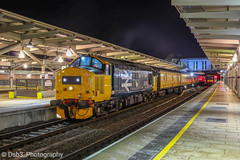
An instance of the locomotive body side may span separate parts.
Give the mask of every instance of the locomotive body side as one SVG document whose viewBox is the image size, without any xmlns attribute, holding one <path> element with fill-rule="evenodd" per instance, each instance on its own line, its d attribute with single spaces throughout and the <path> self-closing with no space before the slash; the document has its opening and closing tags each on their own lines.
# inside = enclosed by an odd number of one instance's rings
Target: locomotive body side
<svg viewBox="0 0 240 160">
<path fill-rule="evenodd" d="M 86 119 L 95 116 L 105 114 L 108 112 L 120 109 L 123 107 L 144 101 L 144 97 L 148 98 L 152 96 L 152 94 L 154 83 L 154 73 L 152 68 L 147 66 L 143 66 L 123 61 L 115 60 L 107 58 L 92 56 L 83 56 L 71 62 L 69 69 L 68 67 L 60 71 L 56 75 L 56 100 L 51 102 L 52 104 L 57 106 L 57 114 L 62 118 Z"/>
<path fill-rule="evenodd" d="M 59 71 L 56 75 L 56 100 L 51 101 L 51 105 L 57 106 L 57 113 L 61 118 L 82 119 L 103 115 L 113 111 L 117 111 L 122 108 L 135 104 L 148 101 L 160 96 L 163 96 L 167 93 L 181 93 L 183 89 L 191 87 L 198 83 L 198 80 L 186 73 L 151 67 L 146 65 L 103 57 L 99 57 L 90 55 L 92 56 L 83 56 L 76 59 L 71 62 L 69 67 Z"/>
</svg>

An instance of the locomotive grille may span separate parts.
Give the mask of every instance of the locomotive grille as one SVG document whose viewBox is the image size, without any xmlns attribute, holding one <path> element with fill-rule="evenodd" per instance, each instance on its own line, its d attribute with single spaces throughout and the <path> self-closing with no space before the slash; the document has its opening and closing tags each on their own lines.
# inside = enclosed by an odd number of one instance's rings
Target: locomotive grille
<svg viewBox="0 0 240 160">
<path fill-rule="evenodd" d="M 100 83 L 99 85 L 100 79 L 99 81 L 100 77 L 96 77 L 95 82 L 95 89 L 99 91 L 100 89 Z"/>
<path fill-rule="evenodd" d="M 100 94 L 104 94 L 104 77 L 102 75 L 100 78 Z"/>
<path fill-rule="evenodd" d="M 95 80 L 95 89 L 98 91 L 100 91 L 100 94 L 104 94 L 104 77 L 102 76 L 97 76 Z"/>
</svg>

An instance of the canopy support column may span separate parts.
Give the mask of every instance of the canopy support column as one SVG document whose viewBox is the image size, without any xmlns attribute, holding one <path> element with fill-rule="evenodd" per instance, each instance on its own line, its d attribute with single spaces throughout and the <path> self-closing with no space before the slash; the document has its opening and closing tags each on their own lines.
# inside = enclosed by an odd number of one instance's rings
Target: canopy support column
<svg viewBox="0 0 240 160">
<path fill-rule="evenodd" d="M 236 83 L 237 87 L 238 98 L 240 98 L 240 48 L 238 48 L 237 51 L 237 58 L 238 56 L 237 61 L 237 67 L 238 65 L 237 70 L 237 78 L 236 76 L 237 80 L 237 85 Z"/>
<path fill-rule="evenodd" d="M 10 73 L 10 87 L 12 90 L 13 86 L 13 70 L 11 68 Z"/>
</svg>

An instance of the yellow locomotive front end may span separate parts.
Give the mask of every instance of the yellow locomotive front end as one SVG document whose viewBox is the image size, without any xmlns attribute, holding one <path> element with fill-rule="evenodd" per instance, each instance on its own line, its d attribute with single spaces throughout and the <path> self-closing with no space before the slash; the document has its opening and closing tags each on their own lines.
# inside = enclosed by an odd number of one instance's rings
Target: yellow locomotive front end
<svg viewBox="0 0 240 160">
<path fill-rule="evenodd" d="M 97 102 L 106 100 L 111 97 L 111 78 L 109 75 L 105 75 L 103 69 L 105 65 L 101 60 L 93 57 L 87 56 L 83 56 L 73 61 L 68 68 L 63 69 L 59 71 L 56 75 L 56 100 L 51 101 L 51 106 L 57 106 L 57 113 L 61 118 L 78 119 L 86 119 L 94 116 L 94 103 Z M 100 85 L 103 85 L 103 91 L 106 91 L 105 94 L 100 94 L 98 83 L 94 81 L 99 79 L 103 79 L 105 81 Z"/>
<path fill-rule="evenodd" d="M 57 106 L 57 114 L 63 118 L 69 118 L 74 119 L 72 118 L 81 119 L 86 119 L 92 116 L 93 114 L 93 106 L 94 108 L 93 99 L 95 92 L 94 94 L 95 89 L 93 84 L 95 83 L 94 73 L 90 72 L 87 70 L 80 68 L 67 68 L 58 72 L 56 76 L 56 99 L 58 100 L 62 100 L 58 108 Z"/>
</svg>

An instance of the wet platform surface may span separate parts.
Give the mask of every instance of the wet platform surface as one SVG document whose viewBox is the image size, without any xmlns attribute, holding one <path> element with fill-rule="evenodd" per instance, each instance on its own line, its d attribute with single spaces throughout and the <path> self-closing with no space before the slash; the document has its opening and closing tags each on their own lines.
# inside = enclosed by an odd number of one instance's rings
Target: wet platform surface
<svg viewBox="0 0 240 160">
<path fill-rule="evenodd" d="M 0 113 L 9 112 L 17 110 L 21 110 L 25 109 L 41 107 L 46 106 L 50 104 L 50 100 L 56 99 L 54 98 L 56 97 L 51 97 L 39 99 L 35 98 L 17 98 L 9 99 L 8 97 L 8 93 L 1 93 L 0 96 Z"/>
<path fill-rule="evenodd" d="M 172 160 L 181 159 L 185 160 L 206 159 L 224 159 L 228 160 L 235 159 L 240 159 L 240 99 L 229 89 L 225 86 L 223 82 L 218 83 L 220 84 L 215 84 L 209 88 L 204 92 L 178 108 L 156 120 L 148 125 L 121 139 L 115 143 L 86 158 L 87 159 L 117 159 L 121 160 L 128 159 L 135 160 L 157 159 Z M 201 111 L 199 115 L 199 110 Z"/>
</svg>

